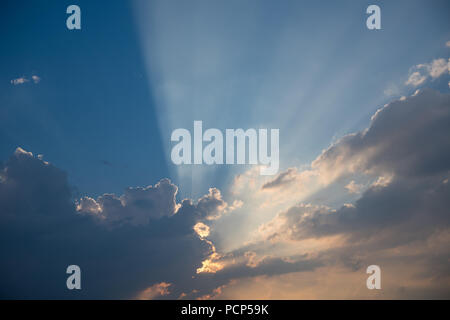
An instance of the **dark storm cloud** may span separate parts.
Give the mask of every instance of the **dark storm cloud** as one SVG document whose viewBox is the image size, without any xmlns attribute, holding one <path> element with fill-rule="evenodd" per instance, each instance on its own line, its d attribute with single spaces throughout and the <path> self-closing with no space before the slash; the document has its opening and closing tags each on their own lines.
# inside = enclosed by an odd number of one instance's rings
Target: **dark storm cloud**
<svg viewBox="0 0 450 320">
<path fill-rule="evenodd" d="M 215 214 L 216 205 L 224 205 L 213 195 L 208 195 L 197 204 L 185 199 L 179 206 L 174 202 L 177 188 L 165 178 L 156 185 L 145 188 L 128 188 L 122 196 L 104 195 L 95 200 L 91 199 L 77 207 L 72 199 L 66 173 L 19 148 L 2 167 L 0 178 L 0 229 L 1 281 L 0 298 L 132 298 L 145 289 L 163 281 L 176 284 L 171 291 L 175 295 L 193 285 L 188 283 L 211 248 L 209 244 L 199 239 L 192 229 L 193 225 L 208 214 L 208 209 Z M 72 264 L 80 265 L 82 272 L 82 291 L 69 291 L 66 287 L 66 267 Z M 104 215 L 103 220 L 97 220 L 92 212 L 81 212 L 85 208 L 93 208 L 96 203 Z M 109 222 L 115 225 L 111 229 Z"/>
</svg>

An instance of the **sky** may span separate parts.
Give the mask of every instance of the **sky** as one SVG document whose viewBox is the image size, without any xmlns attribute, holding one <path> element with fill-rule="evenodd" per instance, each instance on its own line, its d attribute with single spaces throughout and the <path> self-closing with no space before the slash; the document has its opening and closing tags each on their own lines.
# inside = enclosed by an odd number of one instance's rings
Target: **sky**
<svg viewBox="0 0 450 320">
<path fill-rule="evenodd" d="M 450 172 L 450 26 L 448 1 L 158 1 L 2 1 L 0 31 L 2 46 L 0 64 L 0 298 L 187 299 L 374 299 L 450 298 L 450 209 L 448 180 Z M 195 120 L 201 120 L 205 129 L 279 128 L 280 168 L 275 176 L 260 176 L 258 165 L 176 165 L 171 162 L 171 132 L 179 127 L 192 131 Z M 66 290 L 66 266 L 78 264 L 82 271 L 82 290 Z M 382 290 L 366 289 L 366 267 L 375 264 L 382 268 Z M 73 3 L 81 8 L 81 30 L 68 30 L 66 8 Z M 373 3 L 381 8 L 381 30 L 368 30 L 366 8 Z"/>
</svg>

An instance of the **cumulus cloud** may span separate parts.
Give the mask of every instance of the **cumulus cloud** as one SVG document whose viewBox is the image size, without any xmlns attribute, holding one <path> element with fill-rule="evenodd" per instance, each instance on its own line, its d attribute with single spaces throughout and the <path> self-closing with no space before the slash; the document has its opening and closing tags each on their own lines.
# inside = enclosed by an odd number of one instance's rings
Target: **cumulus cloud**
<svg viewBox="0 0 450 320">
<path fill-rule="evenodd" d="M 449 254 L 444 248 L 450 246 L 450 190 L 449 186 L 450 168 L 450 95 L 427 89 L 386 105 L 375 113 L 368 128 L 360 132 L 347 135 L 322 152 L 312 163 L 310 168 L 303 171 L 289 169 L 263 185 L 275 188 L 279 194 L 305 179 L 305 171 L 308 178 L 316 177 L 323 186 L 338 182 L 344 178 L 353 178 L 346 186 L 350 192 L 364 191 L 355 181 L 355 177 L 369 177 L 367 188 L 353 204 L 346 203 L 334 208 L 325 205 L 300 202 L 281 211 L 270 221 L 262 224 L 258 230 L 259 237 L 250 244 L 228 254 L 222 254 L 223 269 L 214 274 L 216 278 L 228 274 L 228 278 L 253 277 L 270 274 L 276 278 L 286 272 L 305 272 L 343 268 L 340 272 L 350 279 L 364 273 L 364 267 L 374 263 L 397 270 L 397 276 L 417 289 L 409 293 L 398 287 L 392 287 L 387 294 L 393 297 L 409 296 L 420 297 L 448 297 L 450 280 Z M 410 263 L 414 258 L 417 263 L 412 275 Z M 270 260 L 278 267 L 266 269 Z M 432 277 L 425 289 L 423 282 Z M 293 259 L 297 253 L 301 258 Z"/>
<path fill-rule="evenodd" d="M 394 297 L 448 297 L 450 284 L 449 263 L 450 219 L 448 214 L 450 205 L 450 95 L 426 89 L 386 105 L 375 113 L 367 129 L 347 135 L 327 148 L 305 169 L 291 168 L 272 179 L 247 172 L 236 178 L 231 194 L 240 195 L 243 189 L 260 196 L 249 201 L 236 200 L 231 204 L 225 201 L 220 190 L 213 188 L 197 200 L 187 199 L 177 202 L 178 188 L 166 178 L 154 185 L 126 189 L 122 195 L 105 194 L 96 198 L 85 196 L 75 202 L 65 172 L 20 147 L 2 166 L 0 172 L 0 228 L 1 258 L 0 271 L 2 276 L 1 297 L 72 298 L 221 298 L 248 279 L 279 279 L 290 274 L 329 275 L 337 270 L 349 280 L 365 275 L 364 267 L 371 264 L 379 264 L 387 278 L 400 278 L 417 289 L 404 295 L 398 281 L 391 282 L 387 292 Z M 258 237 L 227 250 L 215 243 L 215 231 L 223 219 L 233 219 L 227 213 L 240 207 L 243 211 L 259 213 L 261 209 L 274 210 L 275 206 L 263 207 L 267 203 L 275 203 L 277 210 L 255 230 Z M 307 193 L 316 193 L 333 184 L 338 185 L 340 191 L 361 192 L 356 201 L 335 206 L 299 201 Z M 64 291 L 65 275 L 61 270 L 74 262 L 82 267 L 84 286 L 82 292 Z M 335 292 L 340 292 L 343 284 L 336 282 Z"/>
<path fill-rule="evenodd" d="M 344 206 L 336 211 L 324 207 L 297 205 L 279 215 L 276 219 L 283 219 L 286 230 L 282 229 L 279 233 L 287 236 L 294 234 L 302 238 L 312 235 L 331 234 L 335 232 L 360 232 L 364 223 L 376 230 L 378 223 L 385 224 L 402 216 L 412 217 L 415 213 L 428 215 L 431 224 L 445 222 L 449 204 L 446 200 L 447 184 L 443 183 L 450 173 L 450 96 L 428 89 L 419 92 L 408 98 L 392 102 L 376 112 L 369 127 L 361 132 L 345 136 L 314 160 L 312 166 L 324 180 L 335 180 L 341 176 L 361 174 L 371 175 L 377 178 L 354 206 Z M 356 192 L 362 188 L 352 180 L 346 187 L 350 192 Z M 432 212 L 426 212 L 432 207 Z M 379 209 L 382 204 L 383 210 Z"/>
<path fill-rule="evenodd" d="M 387 105 L 376 112 L 368 129 L 354 134 L 347 135 L 322 153 L 312 164 L 313 169 L 318 170 L 322 179 L 331 180 L 346 174 L 359 172 L 377 175 L 426 176 L 441 173 L 450 161 L 450 137 L 448 133 L 448 125 L 450 118 L 450 96 L 430 89 L 425 89 L 406 99 L 398 100 Z"/>
<path fill-rule="evenodd" d="M 395 175 L 409 176 L 424 175 L 432 175 L 442 170 L 450 160 L 448 125 L 450 115 L 449 108 L 449 96 L 430 89 L 418 90 L 413 96 L 393 101 L 377 111 L 372 117 L 370 125 L 366 130 L 346 135 L 326 149 L 311 163 L 310 167 L 304 170 L 288 169 L 263 185 L 263 189 L 268 191 L 276 187 L 276 194 L 289 192 L 289 197 L 298 199 L 327 186 L 344 177 L 353 177 L 359 174 L 369 175 L 376 178 L 385 177 L 385 182 Z"/>
<path fill-rule="evenodd" d="M 222 198 L 221 192 L 216 188 L 210 188 L 208 194 L 200 198 L 196 206 L 202 218 L 210 220 L 214 220 L 219 218 L 227 209 L 228 205 Z"/>
<path fill-rule="evenodd" d="M 72 197 L 72 191 L 65 172 L 27 151 L 17 148 L 13 155 L 0 166 L 0 261 L 1 286 L 0 297 L 11 298 L 151 298 L 158 294 L 163 298 L 177 297 L 197 286 L 192 277 L 205 259 L 211 256 L 213 246 L 211 242 L 200 238 L 193 227 L 208 217 L 217 215 L 226 204 L 218 191 L 213 190 L 197 201 L 186 199 L 179 204 L 174 200 L 178 188 L 165 178 L 155 185 L 143 188 L 128 188 L 122 196 L 104 195 L 97 198 L 85 197 L 75 203 Z M 83 290 L 75 292 L 65 289 L 65 269 L 72 264 L 80 265 L 83 276 Z M 198 295 L 208 293 L 216 285 L 198 284 Z"/>
<path fill-rule="evenodd" d="M 448 290 L 444 290 L 450 283 L 449 255 L 444 248 L 450 246 L 450 188 L 448 183 L 450 175 L 450 95 L 427 89 L 418 92 L 412 96 L 391 103 L 376 112 L 369 127 L 363 131 L 345 136 L 327 149 L 313 161 L 312 168 L 319 178 L 330 183 L 340 178 L 367 175 L 375 178 L 355 203 L 343 205 L 335 209 L 319 204 L 299 203 L 280 212 L 270 221 L 261 225 L 258 232 L 263 239 L 253 245 L 263 252 L 275 244 L 285 248 L 309 248 L 311 242 L 326 244 L 307 251 L 316 255 L 307 261 L 315 261 L 332 268 L 340 265 L 348 269 L 349 274 L 375 262 L 384 266 L 411 269 L 409 265 L 411 259 L 417 259 L 416 272 L 423 276 L 409 276 L 403 280 L 423 290 L 415 289 L 414 297 L 448 297 Z M 351 192 L 360 191 L 361 187 L 353 180 L 345 186 Z M 430 277 L 434 279 L 428 283 L 427 289 L 422 288 L 424 277 Z M 246 253 L 247 263 L 254 261 L 255 253 Z M 391 296 L 402 296 L 400 292 L 389 291 Z M 274 181 L 283 181 L 276 177 Z"/>
<path fill-rule="evenodd" d="M 180 206 L 176 201 L 176 196 L 178 188 L 167 179 L 163 179 L 154 186 L 130 188 L 126 189 L 124 194 L 119 197 L 113 194 L 105 194 L 99 197 L 95 200 L 89 197 L 84 197 L 77 203 L 77 210 L 81 213 L 90 214 L 111 225 L 119 225 L 124 223 L 128 223 L 133 225 L 146 224 L 152 219 L 158 219 L 165 216 L 170 216 L 176 213 Z"/>
</svg>

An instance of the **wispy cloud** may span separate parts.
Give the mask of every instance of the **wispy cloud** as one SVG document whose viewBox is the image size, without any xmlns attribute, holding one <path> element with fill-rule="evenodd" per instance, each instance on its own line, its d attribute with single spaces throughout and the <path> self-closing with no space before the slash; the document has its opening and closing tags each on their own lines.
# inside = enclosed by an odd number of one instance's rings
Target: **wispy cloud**
<svg viewBox="0 0 450 320">
<path fill-rule="evenodd" d="M 152 300 L 158 297 L 165 296 L 169 294 L 170 294 L 169 288 L 172 284 L 165 282 L 160 282 L 162 283 L 157 283 L 149 287 L 138 294 L 137 299 L 140 300 Z"/>
<path fill-rule="evenodd" d="M 423 64 L 419 64 L 411 68 L 407 81 L 406 80 L 405 85 L 409 85 L 415 87 L 416 87 L 425 83 L 427 79 L 431 78 L 432 80 L 436 79 L 445 74 L 450 74 L 450 59 L 447 60 L 443 58 L 439 58 L 441 59 L 436 59 L 429 63 Z"/>
<path fill-rule="evenodd" d="M 426 81 L 427 77 L 428 76 L 424 75 L 417 71 L 415 71 L 410 74 L 407 81 L 405 83 L 406 85 L 410 85 L 416 87 L 422 84 Z"/>
<path fill-rule="evenodd" d="M 23 84 L 30 81 L 28 79 L 24 77 L 20 77 L 21 78 L 12 79 L 10 82 L 12 83 L 10 84 L 17 85 Z"/>
<path fill-rule="evenodd" d="M 345 186 L 349 193 L 360 193 L 364 186 L 365 185 L 359 184 L 358 184 L 353 180 Z"/>
<path fill-rule="evenodd" d="M 36 75 L 32 75 L 32 77 L 31 77 L 34 83 L 38 83 L 42 80 L 41 79 L 40 77 Z"/>
<path fill-rule="evenodd" d="M 40 82 L 41 80 L 41 78 L 40 77 L 36 75 L 32 75 L 31 78 L 28 78 L 24 76 L 14 79 L 10 80 L 10 83 L 14 85 L 19 85 L 27 83 L 31 81 L 32 82 L 36 84 Z"/>
</svg>

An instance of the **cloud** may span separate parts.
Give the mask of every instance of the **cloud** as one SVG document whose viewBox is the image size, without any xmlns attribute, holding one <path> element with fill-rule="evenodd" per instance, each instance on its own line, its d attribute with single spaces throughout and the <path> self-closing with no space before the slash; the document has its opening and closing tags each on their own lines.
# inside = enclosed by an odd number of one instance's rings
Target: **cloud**
<svg viewBox="0 0 450 320">
<path fill-rule="evenodd" d="M 348 237 L 349 241 L 366 241 L 381 247 L 390 247 L 416 240 L 424 240 L 438 230 L 449 230 L 450 222 L 447 215 L 450 205 L 450 189 L 448 185 L 436 181 L 426 184 L 422 180 L 416 181 L 400 179 L 384 188 L 374 187 L 365 192 L 361 198 L 352 206 L 343 206 L 336 210 L 320 206 L 299 204 L 278 215 L 273 221 L 262 228 L 263 232 L 273 226 L 277 226 L 273 231 L 268 233 L 268 239 L 279 239 L 300 240 L 312 237 L 317 238 L 339 234 Z"/>
<path fill-rule="evenodd" d="M 407 81 L 404 83 L 407 85 L 411 85 L 415 87 L 416 87 L 422 84 L 427 80 L 427 76 L 420 73 L 421 72 L 415 71 L 410 74 Z"/>
<path fill-rule="evenodd" d="M 12 79 L 10 82 L 12 83 L 10 84 L 17 85 L 23 84 L 30 81 L 28 79 L 24 77 L 20 77 L 21 78 Z"/>
<path fill-rule="evenodd" d="M 202 218 L 209 220 L 214 220 L 220 218 L 222 214 L 227 212 L 228 205 L 222 198 L 221 192 L 216 188 L 210 188 L 208 194 L 201 197 L 198 201 L 196 207 Z"/>
<path fill-rule="evenodd" d="M 280 174 L 272 180 L 264 183 L 262 188 L 266 191 L 275 190 L 274 198 L 284 194 L 283 201 L 287 201 L 287 197 L 294 198 L 305 198 L 342 178 L 355 176 L 359 174 L 368 175 L 376 178 L 383 177 L 389 179 L 393 174 L 406 176 L 411 175 L 429 175 L 441 170 L 450 160 L 448 125 L 450 114 L 448 106 L 450 102 L 449 96 L 430 89 L 424 89 L 418 91 L 412 96 L 395 100 L 380 109 L 372 116 L 370 125 L 366 130 L 346 135 L 326 149 L 314 160 L 308 168 L 301 170 L 290 168 Z M 271 197 L 268 201 L 276 201 Z"/>
<path fill-rule="evenodd" d="M 148 224 L 152 220 L 175 215 L 180 209 L 192 208 L 195 212 L 197 219 L 214 220 L 220 218 L 222 214 L 229 212 L 241 206 L 242 202 L 235 200 L 231 206 L 222 199 L 221 191 L 215 188 L 210 188 L 207 194 L 199 198 L 195 204 L 187 198 L 180 203 L 176 203 L 176 197 L 178 190 L 177 186 L 171 183 L 169 179 L 165 178 L 160 181 L 154 186 L 127 188 L 124 194 L 120 196 L 112 194 L 105 194 L 95 199 L 86 196 L 81 198 L 76 204 L 76 208 L 79 213 L 90 215 L 96 218 L 101 222 L 113 227 L 125 224 L 138 225 L 143 225 Z"/>
<path fill-rule="evenodd" d="M 41 79 L 40 77 L 36 75 L 32 75 L 32 77 L 31 77 L 34 83 L 38 83 L 42 80 Z"/>
<path fill-rule="evenodd" d="M 392 96 L 398 96 L 401 94 L 401 90 L 398 85 L 394 84 L 395 83 L 390 83 L 383 92 L 385 96 L 389 97 Z"/>
<path fill-rule="evenodd" d="M 380 226 L 415 216 L 428 215 L 430 224 L 444 226 L 446 221 L 446 213 L 450 205 L 447 199 L 448 183 L 442 183 L 448 178 L 450 171 L 450 96 L 428 89 L 419 92 L 409 98 L 392 102 L 376 112 L 368 129 L 358 133 L 347 135 L 322 153 L 313 163 L 313 167 L 327 180 L 333 180 L 342 176 L 364 174 L 379 177 L 353 206 L 345 206 L 335 211 L 319 206 L 296 205 L 275 218 L 284 220 L 283 224 L 287 229 L 281 228 L 280 234 L 301 237 L 318 236 L 344 232 L 358 233 L 376 229 Z M 351 192 L 356 192 L 361 188 L 353 180 L 345 187 Z M 422 223 L 418 225 L 423 229 L 427 225 Z M 432 212 L 428 212 L 427 208 L 433 208 Z"/>
<path fill-rule="evenodd" d="M 224 284 L 216 288 L 210 293 L 197 298 L 199 300 L 210 300 L 218 298 L 223 292 L 223 289 L 227 287 L 230 283 L 231 284 L 237 283 L 233 280 L 231 280 L 229 284 Z"/>
<path fill-rule="evenodd" d="M 31 81 L 30 80 L 26 77 L 18 77 L 20 78 L 12 79 L 10 82 L 11 84 L 16 85 L 24 84 Z M 31 79 L 32 82 L 36 84 L 40 82 L 41 80 L 41 78 L 40 77 L 36 75 L 32 75 L 31 78 Z"/>
<path fill-rule="evenodd" d="M 407 81 L 406 80 L 405 85 L 409 85 L 415 87 L 423 84 L 430 76 L 433 80 L 440 77 L 445 74 L 450 74 L 450 59 L 447 60 L 442 58 L 433 60 L 431 63 L 423 64 L 419 64 L 411 68 Z"/>
<path fill-rule="evenodd" d="M 306 273 L 316 280 L 326 275 L 334 287 L 326 287 L 329 293 L 342 292 L 342 283 L 335 280 L 337 271 L 351 283 L 357 283 L 367 265 L 380 264 L 386 279 L 394 279 L 384 292 L 393 297 L 448 297 L 449 271 L 450 220 L 448 215 L 450 203 L 450 95 L 424 88 L 411 96 L 391 102 L 375 113 L 367 129 L 345 136 L 328 147 L 306 169 L 290 168 L 273 179 L 258 176 L 257 168 L 236 178 L 230 194 L 241 195 L 243 190 L 254 198 L 234 201 L 230 206 L 218 188 L 211 188 L 201 198 L 177 200 L 178 187 L 166 178 L 151 186 L 127 188 L 122 195 L 106 194 L 95 197 L 85 196 L 75 202 L 65 172 L 20 147 L 2 166 L 0 172 L 0 272 L 2 276 L 1 297 L 26 298 L 223 298 L 244 282 L 256 287 L 259 279 L 288 279 L 293 273 L 303 280 Z M 242 243 L 236 243 L 228 250 L 214 242 L 219 238 L 216 232 L 226 218 L 237 225 L 234 215 L 226 214 L 238 208 L 245 213 L 258 215 L 262 221 L 254 231 L 258 236 Z M 334 206 L 302 200 L 334 186 L 348 197 L 348 191 L 360 193 L 355 201 Z M 83 273 L 83 290 L 77 292 L 65 290 L 65 266 L 78 263 Z M 414 290 L 405 292 L 402 283 L 410 283 Z M 316 287 L 311 288 L 312 292 L 322 292 Z M 271 213 L 262 219 L 261 212 Z"/>
<path fill-rule="evenodd" d="M 147 288 L 138 294 L 136 298 L 138 300 L 152 300 L 158 297 L 170 295 L 169 287 L 172 285 L 170 283 L 162 282 L 153 285 Z"/>
<path fill-rule="evenodd" d="M 76 204 L 72 197 L 72 188 L 68 182 L 66 173 L 21 148 L 17 148 L 13 155 L 0 167 L 0 265 L 1 283 L 0 298 L 113 298 L 154 297 L 155 292 L 166 298 L 173 298 L 198 286 L 200 296 L 214 289 L 207 284 L 197 284 L 192 277 L 205 259 L 210 257 L 213 246 L 211 242 L 200 238 L 192 227 L 221 211 L 217 207 L 228 207 L 218 191 L 212 190 L 196 202 L 186 198 L 178 205 L 174 199 L 178 188 L 165 178 L 154 186 L 129 188 L 121 196 L 103 195 L 97 198 L 84 197 Z M 78 264 L 82 271 L 82 291 L 72 291 L 65 289 L 66 267 L 72 264 Z M 170 289 L 161 283 L 171 284 Z"/>
<path fill-rule="evenodd" d="M 350 193 L 360 193 L 364 185 L 355 183 L 355 181 L 353 180 L 349 182 L 345 187 L 348 191 Z"/>
<path fill-rule="evenodd" d="M 441 173 L 450 161 L 450 137 L 448 133 L 448 124 L 450 120 L 450 96 L 430 89 L 425 89 L 406 99 L 397 100 L 390 103 L 376 112 L 368 129 L 354 134 L 347 135 L 326 150 L 312 162 L 312 168 L 318 171 L 321 179 L 328 181 L 336 179 L 344 175 L 358 173 L 377 175 L 426 176 Z"/>
<path fill-rule="evenodd" d="M 231 261 L 224 267 L 209 275 L 204 276 L 210 276 L 211 282 L 216 281 L 219 283 L 226 283 L 231 280 L 235 280 L 264 275 L 269 276 L 279 275 L 294 272 L 311 271 L 324 265 L 322 262 L 307 255 L 293 256 L 288 258 L 280 257 L 262 257 L 259 261 L 252 260 L 250 263 L 251 255 L 253 255 L 246 252 L 242 261 L 236 262 Z"/>
<path fill-rule="evenodd" d="M 397 279 L 390 279 L 390 287 L 383 292 L 390 297 L 448 297 L 450 281 L 450 271 L 448 248 L 450 244 L 450 219 L 448 213 L 450 208 L 450 96 L 430 89 L 419 90 L 412 96 L 391 102 L 375 113 L 368 129 L 347 135 L 322 152 L 312 163 L 311 167 L 302 171 L 289 169 L 264 185 L 276 187 L 277 193 L 284 192 L 304 179 L 304 171 L 321 181 L 322 185 L 341 184 L 349 178 L 354 178 L 346 186 L 349 191 L 360 191 L 361 185 L 356 184 L 355 178 L 369 177 L 367 188 L 355 202 L 333 208 L 325 205 L 301 202 L 281 210 L 273 219 L 259 226 L 257 238 L 241 248 L 228 253 L 220 253 L 224 268 L 215 273 L 214 277 L 255 279 L 262 275 L 270 279 L 279 278 L 286 273 L 310 273 L 312 278 L 320 269 L 323 275 L 338 270 L 341 276 L 351 282 L 365 273 L 364 267 L 373 264 L 380 264 L 385 271 L 395 272 Z M 329 288 L 326 297 L 343 289 L 336 283 L 337 287 Z M 409 283 L 412 291 L 404 290 L 402 283 Z M 235 293 L 232 286 L 224 289 Z M 288 176 L 290 183 L 282 183 Z M 227 297 L 225 291 L 219 298 Z M 416 261 L 413 267 L 410 261 Z"/>
<path fill-rule="evenodd" d="M 152 219 L 158 219 L 165 216 L 170 216 L 176 213 L 180 206 L 176 201 L 176 195 L 179 189 L 167 179 L 163 179 L 154 186 L 130 188 L 126 189 L 124 194 L 119 197 L 113 194 L 105 194 L 99 197 L 95 200 L 88 197 L 84 197 L 77 203 L 77 211 L 86 214 L 91 214 L 103 221 L 111 225 L 120 225 L 126 223 L 134 225 L 143 225 L 148 223 Z"/>
<path fill-rule="evenodd" d="M 276 178 L 266 183 L 262 186 L 262 189 L 269 189 L 279 187 L 279 186 L 288 184 L 292 182 L 296 179 L 297 172 L 297 168 L 288 168 L 287 170 L 279 174 L 278 174 Z"/>
<path fill-rule="evenodd" d="M 210 229 L 208 226 L 201 222 L 198 222 L 193 228 L 195 232 L 199 235 L 200 238 L 206 238 L 210 233 Z"/>
<path fill-rule="evenodd" d="M 197 274 L 206 273 L 215 273 L 223 269 L 225 265 L 220 261 L 221 257 L 221 255 L 216 252 L 214 246 L 214 252 L 206 259 L 202 261 L 202 266 L 197 269 L 196 272 Z"/>
<path fill-rule="evenodd" d="M 432 78 L 435 79 L 446 73 L 449 73 L 450 69 L 450 59 L 446 60 L 441 58 L 442 59 L 437 59 L 432 61 L 431 65 L 426 65 L 424 66 L 427 70 Z"/>
</svg>

